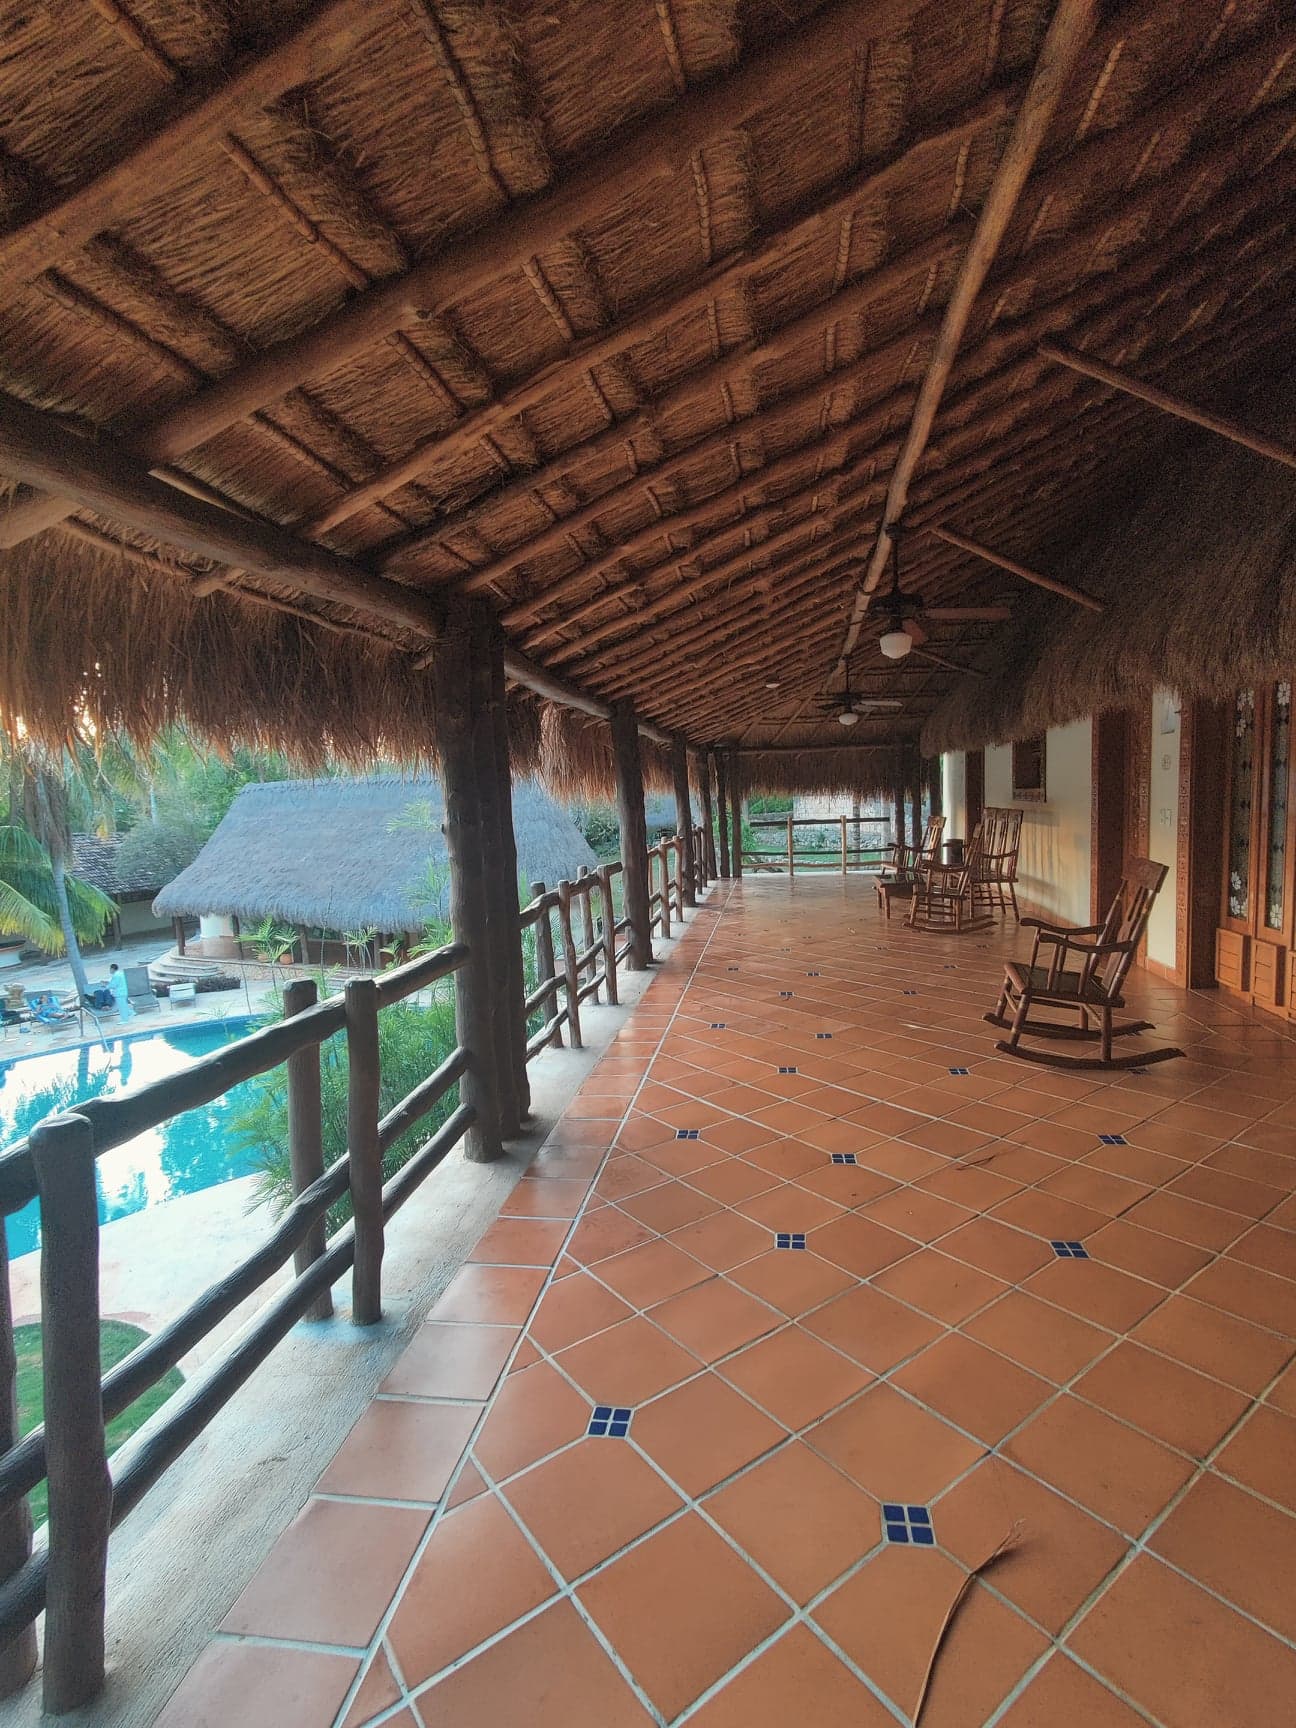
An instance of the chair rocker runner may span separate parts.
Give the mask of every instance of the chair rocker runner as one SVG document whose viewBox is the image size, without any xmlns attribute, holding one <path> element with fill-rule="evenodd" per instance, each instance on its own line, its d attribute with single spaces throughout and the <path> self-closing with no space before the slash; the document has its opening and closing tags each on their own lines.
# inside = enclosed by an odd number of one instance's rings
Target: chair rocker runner
<svg viewBox="0 0 1296 1728">
<path fill-rule="evenodd" d="M 1125 1006 L 1121 991 L 1146 930 L 1152 905 L 1167 873 L 1167 867 L 1145 859 L 1132 861 L 1102 925 L 1064 928 L 1030 917 L 1021 921 L 1037 930 L 1029 964 L 1007 963 L 1003 987 L 995 1010 L 984 1016 L 989 1023 L 1009 1029 L 1009 1038 L 996 1042 L 997 1051 L 1057 1068 L 1083 1070 L 1122 1070 L 1183 1056 L 1183 1051 L 1172 1047 L 1113 1056 L 1113 1040 L 1152 1029 L 1152 1023 L 1142 1020 L 1115 1023 L 1114 1011 Z M 1100 1045 L 1097 1055 L 1081 1056 L 1025 1047 L 1020 1042 L 1023 1035 L 1052 1040 L 1081 1041 Z M 1076 1015 L 1076 1024 L 1032 1017 L 1037 1008 Z"/>
<path fill-rule="evenodd" d="M 968 842 L 961 863 L 946 865 L 933 861 L 924 868 L 915 885 L 907 923 L 912 928 L 960 935 L 985 930 L 991 926 L 993 918 L 977 910 L 977 887 L 982 866 L 984 841 L 982 824 L 978 824 Z"/>
<path fill-rule="evenodd" d="M 879 904 L 889 920 L 892 898 L 911 898 L 922 874 L 931 865 L 936 864 L 945 824 L 944 815 L 933 815 L 928 818 L 920 844 L 916 848 L 897 842 L 886 848 L 887 855 L 875 884 Z"/>
</svg>

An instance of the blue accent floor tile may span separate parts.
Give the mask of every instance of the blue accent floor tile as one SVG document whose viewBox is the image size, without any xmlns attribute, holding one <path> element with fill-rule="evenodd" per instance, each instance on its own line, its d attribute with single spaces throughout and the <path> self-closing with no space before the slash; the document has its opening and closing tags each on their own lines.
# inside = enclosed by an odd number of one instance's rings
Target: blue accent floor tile
<svg viewBox="0 0 1296 1728">
<path fill-rule="evenodd" d="M 615 1406 L 600 1405 L 595 1407 L 590 1419 L 587 1431 L 589 1437 L 626 1438 L 628 1433 L 633 1413 L 632 1408 Z"/>
<path fill-rule="evenodd" d="M 857 1164 L 857 1155 L 853 1153 L 844 1153 L 838 1152 L 830 1154 L 831 1163 L 839 1165 L 849 1165 L 853 1166 Z"/>
<path fill-rule="evenodd" d="M 1086 1259 L 1090 1258 L 1082 1242 L 1076 1241 L 1052 1240 L 1050 1244 L 1058 1258 Z"/>
<path fill-rule="evenodd" d="M 831 1033 L 823 1032 L 817 1032 L 815 1035 L 816 1040 L 821 1041 L 830 1041 L 833 1036 Z"/>
<path fill-rule="evenodd" d="M 793 992 L 789 991 L 780 991 L 778 994 L 781 999 L 788 999 L 792 997 Z"/>
<path fill-rule="evenodd" d="M 775 1249 L 796 1250 L 804 1250 L 806 1246 L 806 1236 L 804 1232 L 776 1232 Z"/>
<path fill-rule="evenodd" d="M 681 1128 L 676 1130 L 675 1138 L 678 1140 L 697 1140 L 700 1135 L 700 1130 L 696 1128 Z"/>
<path fill-rule="evenodd" d="M 890 1542 L 900 1545 L 935 1546 L 935 1538 L 931 1515 L 927 1507 L 918 1504 L 884 1503 L 882 1507 L 882 1518 L 885 1537 Z"/>
<path fill-rule="evenodd" d="M 1107 1145 L 1118 1145 L 1122 1146 L 1128 1144 L 1127 1140 L 1123 1134 L 1100 1134 L 1098 1137 L 1101 1143 Z"/>
<path fill-rule="evenodd" d="M 716 1030 L 727 1028 L 727 1023 L 723 1022 L 714 1022 L 710 1024 L 709 1029 Z"/>
<path fill-rule="evenodd" d="M 967 1076 L 969 1073 L 969 1068 L 956 1066 L 948 1069 L 950 1076 Z"/>
<path fill-rule="evenodd" d="M 777 1072 L 782 1075 L 794 1075 L 798 1073 L 797 1067 L 792 1065 L 780 1065 Z"/>
</svg>

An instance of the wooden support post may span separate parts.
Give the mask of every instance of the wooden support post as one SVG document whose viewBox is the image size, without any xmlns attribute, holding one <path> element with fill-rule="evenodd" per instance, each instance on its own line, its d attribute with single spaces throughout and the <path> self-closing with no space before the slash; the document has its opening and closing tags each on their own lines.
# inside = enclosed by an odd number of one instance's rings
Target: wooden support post
<svg viewBox="0 0 1296 1728">
<path fill-rule="evenodd" d="M 581 952 L 586 952 L 595 946 L 595 931 L 592 898 L 593 878 L 587 865 L 582 865 L 578 873 L 578 886 L 581 890 Z M 596 955 L 586 965 L 587 976 L 585 983 L 594 977 L 599 969 Z M 601 999 L 597 985 L 591 995 L 591 1000 L 597 1005 Z"/>
<path fill-rule="evenodd" d="M 483 816 L 474 745 L 475 720 L 470 682 L 464 675 L 472 651 L 467 607 L 452 608 L 444 631 L 428 661 L 433 679 L 444 803 L 443 825 L 449 874 L 451 923 L 456 941 L 468 946 L 468 958 L 455 974 L 457 1038 L 468 1057 L 468 1069 L 460 1083 L 461 1100 L 472 1105 L 477 1116 L 465 1135 L 465 1156 L 474 1163 L 494 1160 L 502 1155 L 495 1051 L 490 1013 L 492 987 L 485 887 L 482 878 Z"/>
<path fill-rule="evenodd" d="M 577 964 L 571 912 L 572 884 L 566 879 L 559 882 L 557 889 L 560 933 L 563 950 L 563 969 L 571 1048 L 581 1048 L 583 1044 L 580 1021 L 580 976 Z"/>
<path fill-rule="evenodd" d="M 660 866 L 660 894 L 659 899 L 660 931 L 663 939 L 670 939 L 672 911 L 669 851 L 669 841 L 663 836 L 654 850 Z"/>
<path fill-rule="evenodd" d="M 49 1545 L 43 1673 L 43 1709 L 57 1716 L 89 1703 L 103 1689 L 105 1582 L 113 1490 L 107 1466 L 101 1386 L 99 1287 L 99 1231 L 92 1128 L 84 1117 L 72 1114 L 50 1118 L 31 1131 L 30 1148 L 39 1191 L 43 1237 L 41 1267 L 44 1414 L 49 1505 Z"/>
<path fill-rule="evenodd" d="M 841 863 L 841 873 L 844 879 L 848 872 L 848 848 L 847 817 L 843 813 L 840 817 L 840 841 Z"/>
<path fill-rule="evenodd" d="M 556 975 L 555 957 L 550 910 L 545 908 L 534 926 L 535 938 L 537 985 L 544 984 L 554 979 Z M 559 1006 L 556 994 L 541 1006 L 546 1019 L 552 1018 L 557 1014 Z M 533 900 L 542 899 L 547 892 L 544 881 L 530 883 L 530 894 Z M 562 1047 L 564 1040 L 561 1027 L 555 1027 L 551 1041 L 554 1046 Z"/>
<path fill-rule="evenodd" d="M 628 964 L 632 970 L 645 970 L 652 962 L 651 925 L 651 870 L 646 830 L 641 756 L 636 716 L 632 704 L 621 700 L 612 704 L 611 735 L 615 771 L 625 912 L 629 922 L 629 943 Z"/>
<path fill-rule="evenodd" d="M 710 752 L 702 751 L 698 757 L 701 793 L 703 838 L 702 859 L 704 871 L 708 882 L 715 879 L 717 875 L 716 851 L 712 783 L 712 758 Z"/>
<path fill-rule="evenodd" d="M 617 976 L 618 950 L 616 925 L 617 921 L 613 892 L 613 872 L 609 865 L 603 864 L 597 872 L 602 909 L 602 927 L 605 979 L 608 1003 L 615 1006 L 620 1002 Z"/>
<path fill-rule="evenodd" d="M 177 955 L 183 957 L 186 952 L 186 938 L 183 918 L 177 915 L 173 920 L 173 936 Z"/>
<path fill-rule="evenodd" d="M 5 1219 L 0 1215 L 0 1458 L 17 1442 L 16 1361 Z M 26 1496 L 21 1496 L 0 1510 L 0 1586 L 24 1566 L 31 1553 L 32 1521 Z M 28 1682 L 35 1670 L 37 1658 L 36 1632 L 34 1622 L 15 1635 L 0 1651 L 0 1698 L 12 1696 Z"/>
<path fill-rule="evenodd" d="M 383 1166 L 379 1139 L 380 1093 L 377 987 L 372 977 L 350 980 L 345 987 L 348 1075 L 347 1140 L 355 1235 L 353 1278 L 352 1321 L 359 1325 L 375 1324 L 381 1317 L 381 1266 L 384 1248 L 384 1224 L 382 1212 Z"/>
<path fill-rule="evenodd" d="M 733 828 L 732 861 L 733 879 L 741 880 L 743 876 L 743 794 L 741 762 L 736 751 L 730 753 L 728 782 Z"/>
<path fill-rule="evenodd" d="M 793 816 L 789 813 L 786 820 L 786 845 L 788 873 L 790 878 L 795 877 L 795 841 Z"/>
<path fill-rule="evenodd" d="M 680 860 L 680 874 L 683 905 L 696 905 L 696 882 L 692 815 L 689 784 L 687 747 L 683 737 L 677 737 L 672 744 L 671 761 L 676 809 L 676 823 L 681 855 Z"/>
<path fill-rule="evenodd" d="M 727 778 L 727 760 L 724 751 L 717 751 L 715 761 L 719 840 L 719 874 L 721 880 L 729 880 L 731 875 Z"/>
<path fill-rule="evenodd" d="M 524 974 L 520 918 L 519 867 L 513 818 L 511 761 L 508 735 L 504 634 L 496 616 L 483 605 L 479 611 L 490 725 L 490 757 L 486 764 L 492 821 L 487 847 L 487 886 L 492 900 L 490 917 L 495 985 L 492 1002 L 501 1086 L 501 1133 L 505 1139 L 518 1132 L 530 1114 L 530 1088 L 526 1054 Z"/>
<path fill-rule="evenodd" d="M 323 1173 L 320 1049 L 313 1043 L 286 1058 L 288 1141 L 293 1196 L 298 1196 Z M 326 1222 L 322 1218 L 294 1251 L 294 1269 L 299 1276 L 324 1254 L 326 1246 Z M 313 979 L 291 981 L 283 992 L 285 1020 L 316 1004 L 319 992 Z M 330 1319 L 334 1310 L 330 1291 L 323 1290 L 303 1316 L 311 1320 Z"/>
</svg>

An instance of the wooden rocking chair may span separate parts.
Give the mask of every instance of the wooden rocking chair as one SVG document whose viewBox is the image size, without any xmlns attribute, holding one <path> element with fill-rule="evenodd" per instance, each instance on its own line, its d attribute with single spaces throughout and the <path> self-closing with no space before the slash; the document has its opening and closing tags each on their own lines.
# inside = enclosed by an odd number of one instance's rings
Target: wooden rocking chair
<svg viewBox="0 0 1296 1728">
<path fill-rule="evenodd" d="M 1021 922 L 1037 929 L 1030 964 L 1008 963 L 997 1008 L 984 1017 L 989 1023 L 1009 1029 L 1009 1038 L 996 1042 L 997 1051 L 1053 1067 L 1083 1070 L 1131 1069 L 1184 1055 L 1177 1047 L 1114 1056 L 1112 1040 L 1150 1030 L 1153 1023 L 1141 1020 L 1115 1024 L 1114 1011 L 1125 1006 L 1121 991 L 1147 926 L 1152 906 L 1168 868 L 1144 858 L 1132 861 L 1102 925 L 1064 928 L 1030 917 Z M 1022 1034 L 1053 1040 L 1098 1042 L 1098 1055 L 1071 1056 L 1021 1046 Z M 1077 1024 L 1031 1018 L 1037 1008 L 1077 1015 Z M 1041 951 L 1047 945 L 1052 951 L 1042 964 Z"/>
<path fill-rule="evenodd" d="M 1015 887 L 1018 871 L 1021 829 L 1024 812 L 1019 808 L 1003 808 L 987 809 L 984 816 L 984 840 L 981 868 L 976 889 L 977 903 L 987 910 L 1006 912 L 1010 903 L 1017 923 L 1021 922 Z"/>
<path fill-rule="evenodd" d="M 907 923 L 912 928 L 960 935 L 989 928 L 994 920 L 976 910 L 976 893 L 982 865 L 984 841 L 983 823 L 978 823 L 966 847 L 963 860 L 957 864 L 941 864 L 933 861 L 925 867 L 915 885 Z"/>
<path fill-rule="evenodd" d="M 912 897 L 916 884 L 927 867 L 938 862 L 938 855 L 945 824 L 945 816 L 933 815 L 928 818 L 921 842 L 916 848 L 898 842 L 886 848 L 887 855 L 875 884 L 879 904 L 889 920 L 892 898 L 908 899 Z"/>
</svg>

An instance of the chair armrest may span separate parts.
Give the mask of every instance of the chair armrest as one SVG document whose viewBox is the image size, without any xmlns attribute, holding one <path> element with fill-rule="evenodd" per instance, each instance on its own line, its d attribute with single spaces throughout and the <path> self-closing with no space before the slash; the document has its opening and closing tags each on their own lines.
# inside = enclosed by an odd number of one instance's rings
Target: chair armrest
<svg viewBox="0 0 1296 1728">
<path fill-rule="evenodd" d="M 1051 923 L 1038 917 L 1026 916 L 1021 919 L 1022 927 L 1036 928 L 1043 934 L 1064 938 L 1081 935 L 1101 935 L 1104 925 L 1089 926 L 1065 926 Z"/>
</svg>

